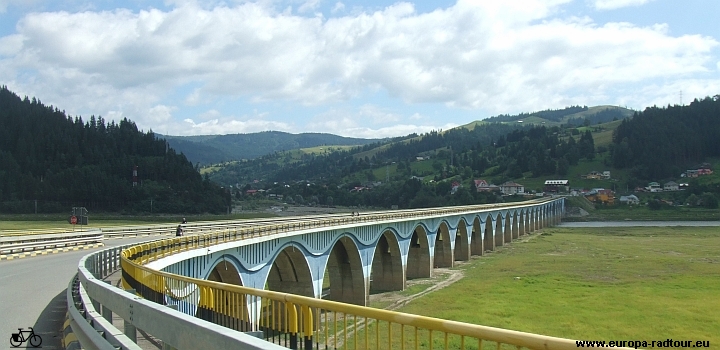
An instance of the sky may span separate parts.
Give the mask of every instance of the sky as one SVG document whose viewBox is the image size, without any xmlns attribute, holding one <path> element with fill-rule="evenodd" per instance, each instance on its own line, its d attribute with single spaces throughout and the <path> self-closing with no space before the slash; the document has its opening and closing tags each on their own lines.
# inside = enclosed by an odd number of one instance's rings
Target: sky
<svg viewBox="0 0 720 350">
<path fill-rule="evenodd" d="M 247 133 L 271 130 L 294 133 L 317 132 L 364 138 L 390 137 L 447 129 L 500 114 L 513 114 L 578 105 L 615 105 L 641 110 L 649 106 L 688 104 L 693 99 L 720 94 L 720 1 L 714 0 L 480 0 L 404 2 L 340 0 L 260 0 L 256 1 L 130 0 L 0 0 L 0 83 L 21 96 L 34 97 L 73 116 L 101 116 L 107 120 L 132 119 L 142 130 L 171 135 L 201 135 Z"/>
</svg>

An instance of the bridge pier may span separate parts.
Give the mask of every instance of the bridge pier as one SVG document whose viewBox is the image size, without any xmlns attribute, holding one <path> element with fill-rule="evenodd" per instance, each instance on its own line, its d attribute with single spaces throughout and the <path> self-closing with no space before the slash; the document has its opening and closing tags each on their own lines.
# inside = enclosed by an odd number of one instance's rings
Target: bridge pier
<svg viewBox="0 0 720 350">
<path fill-rule="evenodd" d="M 504 227 L 502 215 L 499 212 L 495 221 L 495 232 L 494 230 L 495 236 L 495 247 L 503 246 L 504 244 Z"/>
<path fill-rule="evenodd" d="M 385 231 L 380 238 L 376 247 L 373 259 L 370 286 L 370 293 L 392 291 L 405 289 L 406 281 L 405 275 L 403 271 L 403 267 L 399 243 L 394 234 L 390 231 Z"/>
<path fill-rule="evenodd" d="M 430 251 L 428 235 L 422 226 L 419 226 L 414 229 L 410 241 L 405 269 L 407 279 L 428 278 L 432 276 L 432 261 Z"/>
<path fill-rule="evenodd" d="M 455 261 L 466 261 L 470 260 L 471 253 L 470 244 L 470 238 L 472 238 L 468 234 L 469 229 L 472 230 L 473 225 L 467 225 L 464 221 L 460 221 L 456 230 L 455 237 L 454 246 L 453 250 L 454 252 L 453 256 Z"/>
<path fill-rule="evenodd" d="M 368 294 L 369 276 L 365 277 L 362 269 L 363 265 L 361 261 L 358 249 L 350 237 L 342 237 L 335 245 L 332 250 L 327 264 L 330 282 L 330 289 L 329 300 L 364 306 L 368 304 L 369 298 Z"/>
<path fill-rule="evenodd" d="M 495 235 L 494 230 L 493 219 L 492 215 L 488 215 L 485 221 L 483 235 L 484 233 L 483 241 L 484 251 L 493 251 L 495 247 Z"/>
<path fill-rule="evenodd" d="M 451 241 L 450 229 L 448 227 L 444 222 L 440 224 L 435 240 L 434 268 L 449 268 L 453 267 L 453 262 L 454 262 L 452 245 L 454 242 L 454 231 L 453 234 L 453 241 Z"/>
<path fill-rule="evenodd" d="M 471 255 L 478 255 L 482 256 L 484 254 L 483 245 L 483 237 L 480 219 L 476 217 L 472 222 L 471 231 L 471 242 L 470 251 Z"/>
</svg>

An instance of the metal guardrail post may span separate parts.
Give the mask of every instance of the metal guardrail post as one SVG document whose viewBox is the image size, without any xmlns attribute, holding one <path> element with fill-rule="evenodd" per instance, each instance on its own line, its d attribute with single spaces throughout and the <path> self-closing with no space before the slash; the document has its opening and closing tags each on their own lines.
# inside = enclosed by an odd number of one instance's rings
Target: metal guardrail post
<svg viewBox="0 0 720 350">
<path fill-rule="evenodd" d="M 137 328 L 132 324 L 133 320 L 133 304 L 129 305 L 130 310 L 129 312 L 130 316 L 130 320 L 124 320 L 124 334 L 131 340 L 137 344 Z M 135 295 L 136 289 L 126 289 L 125 291 Z"/>
<path fill-rule="evenodd" d="M 163 340 L 162 346 L 162 350 L 178 350 L 175 348 L 168 344 Z M 175 305 L 166 305 L 167 307 L 177 311 L 178 309 L 178 305 L 174 304 Z"/>
<path fill-rule="evenodd" d="M 104 319 L 111 323 L 112 323 L 112 310 L 111 310 L 106 306 L 103 305 L 102 308 L 102 315 Z M 111 285 L 111 282 L 109 281 L 104 281 L 108 284 Z"/>
</svg>

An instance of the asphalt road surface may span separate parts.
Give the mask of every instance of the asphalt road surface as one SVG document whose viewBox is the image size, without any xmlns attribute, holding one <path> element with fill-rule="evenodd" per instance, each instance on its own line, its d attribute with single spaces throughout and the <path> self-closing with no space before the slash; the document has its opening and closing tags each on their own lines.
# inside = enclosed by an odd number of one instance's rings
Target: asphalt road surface
<svg viewBox="0 0 720 350">
<path fill-rule="evenodd" d="M 66 291 L 68 284 L 77 271 L 78 262 L 83 256 L 105 248 L 105 247 L 59 253 L 4 261 L 0 261 L 0 339 L 0 349 L 12 349 L 9 341 L 12 333 L 17 333 L 18 328 L 24 328 L 33 327 L 36 334 L 42 336 L 42 349 L 61 349 L 61 330 L 65 320 L 66 304 Z M 157 239 L 162 237 L 147 237 L 106 240 L 104 246 L 108 247 Z M 32 348 L 28 343 L 24 343 L 21 348 L 27 347 Z"/>
</svg>

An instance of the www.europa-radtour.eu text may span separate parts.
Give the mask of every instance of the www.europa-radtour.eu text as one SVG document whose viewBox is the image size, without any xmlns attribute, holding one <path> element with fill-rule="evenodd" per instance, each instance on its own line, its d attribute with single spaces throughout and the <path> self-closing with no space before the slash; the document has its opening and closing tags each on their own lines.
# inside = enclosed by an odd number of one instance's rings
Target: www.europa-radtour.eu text
<svg viewBox="0 0 720 350">
<path fill-rule="evenodd" d="M 577 347 L 596 347 L 614 347 L 643 348 L 709 348 L 710 346 L 710 341 L 690 340 L 682 340 L 666 339 L 664 340 L 630 340 L 608 341 L 584 341 L 578 340 L 576 343 Z"/>
</svg>

